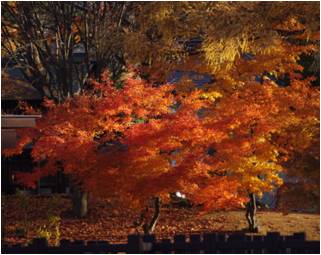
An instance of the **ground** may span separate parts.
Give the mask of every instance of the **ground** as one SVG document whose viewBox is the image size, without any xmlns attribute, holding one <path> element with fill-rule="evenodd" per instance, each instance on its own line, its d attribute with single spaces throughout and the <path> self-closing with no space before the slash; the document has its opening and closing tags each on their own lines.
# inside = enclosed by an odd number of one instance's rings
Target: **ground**
<svg viewBox="0 0 321 255">
<path fill-rule="evenodd" d="M 55 215 L 61 218 L 60 232 L 62 238 L 73 240 L 106 240 L 113 243 L 126 242 L 128 233 L 135 233 L 137 230 L 131 226 L 138 215 L 136 211 L 120 209 L 104 201 L 90 201 L 90 212 L 86 219 L 73 219 L 70 212 L 71 207 L 71 203 L 69 198 L 65 196 L 48 197 L 34 196 L 30 199 L 22 199 L 15 196 L 2 196 L 2 218 L 5 229 L 4 236 L 5 241 L 11 243 L 26 243 L 39 234 L 39 230 L 41 226 L 48 224 L 48 215 Z M 169 208 L 162 208 L 159 223 L 155 229 L 155 233 L 158 238 L 169 238 L 176 234 L 185 234 L 215 231 L 241 231 L 247 226 L 243 211 L 219 212 L 214 212 L 200 216 L 197 209 Z M 320 230 L 320 215 L 308 213 L 291 213 L 285 214 L 281 212 L 271 211 L 266 210 L 258 212 L 258 219 L 260 226 L 260 234 L 264 234 L 269 231 L 277 231 L 284 235 L 290 235 L 296 232 L 306 232 L 307 239 L 312 240 L 320 240 L 319 234 Z M 28 229 L 27 237 L 18 237 L 24 227 Z"/>
</svg>

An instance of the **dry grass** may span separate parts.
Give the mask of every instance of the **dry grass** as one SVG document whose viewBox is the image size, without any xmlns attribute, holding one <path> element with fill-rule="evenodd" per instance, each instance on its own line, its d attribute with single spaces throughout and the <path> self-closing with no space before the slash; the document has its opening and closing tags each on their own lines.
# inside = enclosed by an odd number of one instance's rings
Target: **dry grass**
<svg viewBox="0 0 321 255">
<path fill-rule="evenodd" d="M 260 228 L 259 230 L 259 234 L 266 234 L 266 232 L 279 232 L 283 235 L 291 235 L 296 232 L 305 232 L 308 240 L 320 240 L 320 214 L 300 213 L 291 213 L 285 214 L 281 212 L 273 211 L 259 211 L 257 217 Z M 236 211 L 225 213 L 226 217 L 226 225 L 223 230 L 229 231 L 233 230 L 236 231 L 244 229 L 247 225 L 246 221 L 244 217 L 244 212 Z M 222 213 L 214 213 L 206 217 L 214 218 L 218 215 L 222 215 Z"/>
</svg>

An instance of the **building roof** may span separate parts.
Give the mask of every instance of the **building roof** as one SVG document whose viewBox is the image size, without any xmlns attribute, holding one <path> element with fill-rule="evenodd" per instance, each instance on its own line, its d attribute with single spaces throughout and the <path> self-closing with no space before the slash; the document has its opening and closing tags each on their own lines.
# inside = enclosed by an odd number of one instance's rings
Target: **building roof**
<svg viewBox="0 0 321 255">
<path fill-rule="evenodd" d="M 42 98 L 39 92 L 27 82 L 17 78 L 11 74 L 6 74 L 2 73 L 1 78 L 1 100 L 41 100 Z"/>
<path fill-rule="evenodd" d="M 41 118 L 41 115 L 11 115 L 7 114 L 9 115 L 1 115 L 1 127 L 2 129 L 9 128 L 16 128 L 33 127 L 35 126 L 35 122 L 37 118 Z"/>
</svg>

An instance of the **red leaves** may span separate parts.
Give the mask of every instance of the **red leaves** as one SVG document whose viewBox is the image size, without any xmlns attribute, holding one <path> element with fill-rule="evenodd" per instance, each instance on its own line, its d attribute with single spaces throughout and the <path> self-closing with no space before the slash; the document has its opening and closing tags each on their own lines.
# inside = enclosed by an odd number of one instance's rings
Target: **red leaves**
<svg viewBox="0 0 321 255">
<path fill-rule="evenodd" d="M 22 130 L 22 137 L 16 150 L 7 151 L 7 155 L 21 152 L 22 148 L 29 142 L 34 141 L 32 156 L 35 161 L 46 161 L 43 166 L 32 173 L 20 175 L 19 180 L 29 186 L 42 177 L 54 173 L 58 170 L 57 162 L 61 163 L 64 171 L 84 186 L 85 189 L 91 190 L 101 181 L 108 182 L 111 175 L 113 179 L 118 178 L 118 180 L 110 180 L 111 185 L 102 192 L 106 185 L 101 184 L 94 193 L 112 196 L 117 192 L 128 192 L 126 188 L 122 189 L 125 183 L 130 183 L 134 176 L 126 175 L 126 168 L 122 171 L 117 171 L 120 167 L 128 164 L 122 162 L 122 158 L 126 155 L 127 145 L 121 141 L 125 131 L 130 129 L 142 121 L 151 121 L 169 112 L 169 107 L 173 102 L 173 98 L 170 93 L 171 89 L 170 85 L 155 87 L 139 79 L 128 78 L 124 82 L 124 86 L 121 90 L 115 88 L 109 78 L 109 74 L 106 70 L 101 76 L 102 83 L 92 81 L 93 90 L 81 95 L 66 99 L 62 104 L 56 104 L 46 98 L 44 105 L 48 110 L 38 122 L 35 128 L 27 130 Z M 152 151 L 145 150 L 148 156 Z"/>
<path fill-rule="evenodd" d="M 18 183 L 22 184 L 28 188 L 30 188 L 35 189 L 36 187 L 37 181 L 42 177 L 43 177 L 42 171 L 39 169 L 37 170 L 33 170 L 33 172 L 32 173 L 24 172 L 17 172 L 16 175 L 17 183 Z"/>
<path fill-rule="evenodd" d="M 204 188 L 200 188 L 196 193 L 195 191 L 194 199 L 196 203 L 204 204 L 204 211 L 217 210 L 229 210 L 243 207 L 243 203 L 247 202 L 247 197 L 240 197 L 238 193 L 238 189 L 240 188 L 240 183 L 235 180 L 231 180 L 227 177 L 212 177 L 209 181 Z"/>
</svg>

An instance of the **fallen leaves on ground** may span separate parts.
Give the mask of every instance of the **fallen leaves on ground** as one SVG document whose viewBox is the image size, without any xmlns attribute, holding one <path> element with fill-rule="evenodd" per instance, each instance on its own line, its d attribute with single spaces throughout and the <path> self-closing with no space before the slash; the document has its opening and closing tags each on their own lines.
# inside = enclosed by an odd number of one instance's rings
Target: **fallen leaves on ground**
<svg viewBox="0 0 321 255">
<path fill-rule="evenodd" d="M 138 217 L 137 211 L 134 211 L 128 208 L 121 208 L 114 204 L 100 200 L 93 200 L 89 201 L 89 212 L 88 217 L 81 219 L 76 219 L 72 217 L 71 210 L 71 199 L 67 196 L 56 196 L 55 203 L 50 197 L 40 196 L 32 196 L 28 201 L 28 205 L 26 209 L 27 214 L 25 216 L 16 196 L 6 196 L 2 198 L 2 215 L 4 216 L 5 236 L 4 241 L 11 244 L 22 243 L 27 243 L 37 236 L 37 230 L 42 226 L 48 222 L 48 213 L 54 214 L 61 217 L 61 223 L 60 227 L 61 235 L 61 239 L 78 240 L 106 240 L 112 243 L 122 243 L 127 241 L 127 235 L 137 233 L 137 229 L 133 228 L 133 223 Z M 186 234 L 219 231 L 239 231 L 247 227 L 243 211 L 223 212 L 217 212 L 200 216 L 198 212 L 197 208 L 176 208 L 162 207 L 159 221 L 154 232 L 158 239 L 167 238 L 171 238 L 176 234 Z M 291 234 L 291 232 L 306 231 L 309 239 L 319 239 L 319 228 L 311 228 L 319 223 L 319 215 L 308 214 L 299 216 L 292 214 L 285 216 L 281 213 L 271 212 L 260 212 L 258 216 L 259 222 L 262 226 L 262 231 L 278 231 L 285 234 Z M 18 237 L 19 228 L 23 228 L 25 220 L 28 222 L 28 232 L 26 237 Z M 301 225 L 298 220 L 301 219 Z M 288 220 L 284 220 L 286 216 Z"/>
</svg>

